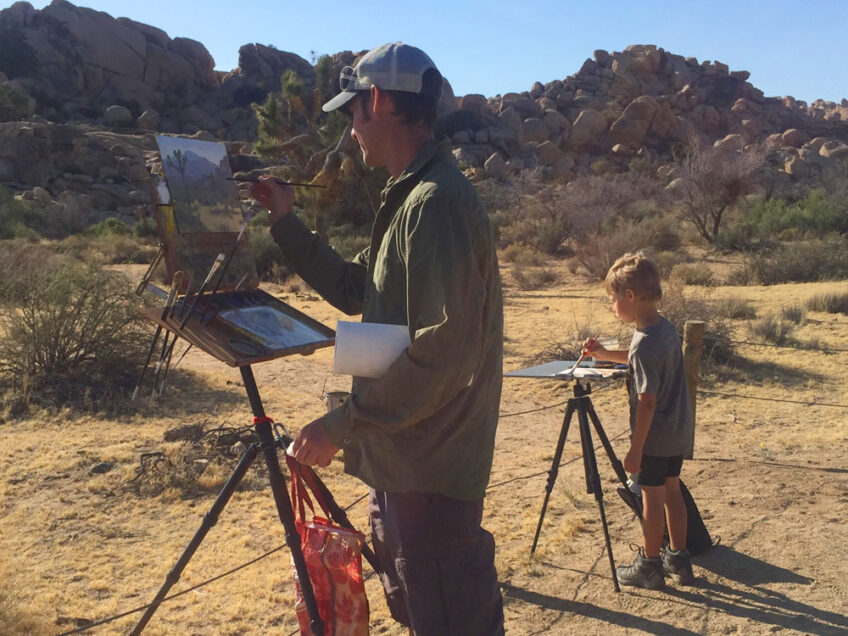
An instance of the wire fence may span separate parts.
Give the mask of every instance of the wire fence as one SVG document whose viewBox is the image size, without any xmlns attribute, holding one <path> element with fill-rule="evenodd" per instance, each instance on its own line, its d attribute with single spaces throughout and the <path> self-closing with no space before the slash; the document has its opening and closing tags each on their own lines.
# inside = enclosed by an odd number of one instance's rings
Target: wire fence
<svg viewBox="0 0 848 636">
<path fill-rule="evenodd" d="M 848 352 L 848 349 L 831 347 L 811 346 L 803 346 L 799 345 L 758 342 L 735 340 L 729 340 L 733 344 L 760 347 L 765 347 L 791 349 L 802 351 L 832 353 L 839 353 Z"/>
<path fill-rule="evenodd" d="M 253 565 L 285 548 L 285 544 L 274 548 L 251 560 L 203 581 L 191 587 L 168 596 L 161 600 L 159 604 L 167 602 L 234 574 L 239 571 Z M 848 409 L 848 405 L 835 403 L 815 402 L 743 395 L 706 390 L 698 390 L 699 394 L 739 399 L 744 399 L 810 406 L 834 407 Z M 67 636 L 84 632 L 91 629 L 148 609 L 151 603 L 99 620 L 59 634 L 56 636 Z M 519 481 L 525 481 L 550 474 L 551 469 L 513 477 L 487 486 L 488 492 Z M 565 400 L 551 405 L 512 413 L 500 414 L 500 419 L 520 416 L 544 411 L 564 406 L 570 400 Z M 343 510 L 348 511 L 369 496 L 365 494 L 346 506 Z M 581 455 L 558 464 L 559 469 L 582 459 Z M 630 432 L 629 428 L 608 439 L 610 442 L 618 440 Z M 592 394 L 613 388 L 609 385 L 594 390 Z M 602 443 L 593 449 L 597 451 L 603 448 Z M 803 466 L 807 469 L 816 469 L 820 467 Z M 747 343 L 743 344 L 759 345 L 759 343 Z"/>
</svg>

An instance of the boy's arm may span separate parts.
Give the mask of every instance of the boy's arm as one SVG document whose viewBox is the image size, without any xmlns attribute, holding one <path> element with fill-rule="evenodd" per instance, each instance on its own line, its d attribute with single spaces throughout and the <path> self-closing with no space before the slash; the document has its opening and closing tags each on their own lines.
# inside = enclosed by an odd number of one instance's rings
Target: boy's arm
<svg viewBox="0 0 848 636">
<path fill-rule="evenodd" d="M 595 359 L 600 360 L 626 364 L 628 361 L 628 349 L 607 349 L 601 345 L 594 339 L 590 338 L 584 342 L 582 353 Z"/>
<path fill-rule="evenodd" d="M 631 436 L 630 448 L 624 460 L 624 467 L 628 472 L 635 473 L 640 471 L 644 445 L 650 430 L 656 408 L 656 395 L 652 393 L 639 393 L 636 408 L 634 426 Z"/>
</svg>

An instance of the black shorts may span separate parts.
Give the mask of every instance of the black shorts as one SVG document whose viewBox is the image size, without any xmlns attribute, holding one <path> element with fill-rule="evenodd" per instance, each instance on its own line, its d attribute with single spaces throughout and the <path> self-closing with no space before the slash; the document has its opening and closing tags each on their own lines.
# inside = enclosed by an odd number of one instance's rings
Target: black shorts
<svg viewBox="0 0 848 636">
<path fill-rule="evenodd" d="M 667 457 L 661 457 L 649 455 L 643 455 L 637 483 L 641 486 L 661 486 L 665 485 L 666 478 L 673 477 L 679 477 L 683 461 L 683 455 Z"/>
</svg>

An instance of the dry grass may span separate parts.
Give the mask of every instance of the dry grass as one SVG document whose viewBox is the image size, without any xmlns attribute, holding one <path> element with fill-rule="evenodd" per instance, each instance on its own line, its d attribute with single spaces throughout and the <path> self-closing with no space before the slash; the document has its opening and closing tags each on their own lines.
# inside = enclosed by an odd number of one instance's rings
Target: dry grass
<svg viewBox="0 0 848 636">
<path fill-rule="evenodd" d="M 484 524 L 496 537 L 508 633 L 772 633 L 838 633 L 848 626 L 844 581 L 848 572 L 837 546 L 848 544 L 848 479 L 843 460 L 848 421 L 842 409 L 703 395 L 699 397 L 696 459 L 684 465 L 684 474 L 712 534 L 722 536 L 722 547 L 694 560 L 699 586 L 662 592 L 613 593 L 595 498 L 587 494 L 576 430 L 570 431 L 535 557 L 529 551 L 562 418 L 562 407 L 501 419 Z M 137 413 L 118 418 L 52 412 L 0 427 L 0 550 L 17 578 L 0 578 L 0 633 L 54 633 L 75 627 L 78 619 L 98 619 L 150 600 L 199 525 L 227 471 L 225 467 L 202 473 L 202 490 L 173 485 L 157 493 L 140 496 L 132 485 L 143 452 L 177 452 L 182 442 L 164 442 L 164 432 L 184 424 L 241 428 L 251 419 L 238 372 L 194 350 L 185 359 L 159 405 L 144 401 Z M 286 634 L 295 630 L 289 558 L 284 549 L 241 571 L 162 605 L 144 633 Z M 600 287 L 577 280 L 562 264 L 557 286 L 539 291 L 506 290 L 506 371 L 525 365 L 549 343 L 568 341 L 583 323 L 626 344 L 631 330 L 618 324 Z M 705 378 L 701 387 L 727 394 L 848 404 L 848 367 L 837 354 L 745 347 L 732 367 L 721 367 Z M 183 590 L 284 544 L 270 491 L 256 475 L 258 488 L 237 491 L 173 590 Z M 329 375 L 333 351 L 323 350 L 307 357 L 294 356 L 255 366 L 255 374 L 268 413 L 295 429 L 323 413 L 322 390 L 346 390 L 347 379 Z M 759 315 L 777 314 L 788 298 L 800 304 L 822 293 L 848 293 L 846 283 L 815 283 L 764 287 L 715 287 L 715 302 L 730 298 L 755 308 Z M 614 555 L 619 564 L 632 560 L 627 544 L 638 542 L 639 530 L 617 497 L 609 463 L 601 450 L 597 452 Z M 570 396 L 570 386 L 557 382 L 505 379 L 501 411 L 506 414 L 557 404 Z M 618 383 L 594 388 L 593 403 L 620 458 L 627 449 L 626 398 Z M 834 347 L 848 348 L 848 316 L 810 310 L 796 337 L 818 338 Z M 338 460 L 320 474 L 342 506 L 354 502 L 365 492 L 362 484 L 344 475 Z M 377 580 L 367 581 L 374 634 L 405 634 L 389 618 Z M 343 316 L 313 296 L 288 294 L 283 299 L 331 327 Z M 100 628 L 100 633 L 128 633 L 137 615 Z M 366 507 L 359 502 L 348 512 L 355 526 L 366 527 Z M 744 339 L 746 318 L 727 318 L 734 339 Z M 90 466 L 105 460 L 115 465 L 111 472 L 92 476 Z"/>
</svg>

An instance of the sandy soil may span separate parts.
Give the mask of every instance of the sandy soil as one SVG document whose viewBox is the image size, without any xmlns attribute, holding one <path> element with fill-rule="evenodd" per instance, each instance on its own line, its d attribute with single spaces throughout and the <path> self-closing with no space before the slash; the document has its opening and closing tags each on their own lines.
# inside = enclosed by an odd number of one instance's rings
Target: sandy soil
<svg viewBox="0 0 848 636">
<path fill-rule="evenodd" d="M 508 634 L 572 633 L 757 634 L 773 632 L 831 634 L 848 632 L 848 567 L 842 553 L 848 544 L 847 408 L 699 395 L 696 458 L 684 466 L 683 480 L 689 485 L 709 529 L 721 544 L 694 560 L 697 585 L 654 592 L 613 589 L 597 504 L 586 492 L 577 431 L 570 433 L 535 557 L 529 553 L 570 385 L 546 380 L 506 379 L 485 524 L 496 536 Z M 57 413 L 0 426 L 0 570 L 0 619 L 31 633 L 56 633 L 145 604 L 151 599 L 200 524 L 227 472 L 204 475 L 207 494 L 187 496 L 176 487 L 155 496 L 138 496 L 132 486 L 143 452 L 174 450 L 178 444 L 163 442 L 164 431 L 185 423 L 205 423 L 207 427 L 249 425 L 250 415 L 238 372 L 194 350 L 179 367 L 159 404 L 143 403 L 135 414 L 113 419 Z M 145 631 L 150 634 L 250 634 L 295 632 L 289 558 L 283 548 L 256 563 L 162 605 Z M 617 326 L 598 287 L 576 280 L 562 266 L 559 284 L 537 293 L 506 288 L 506 370 L 526 366 L 542 349 L 588 323 L 625 342 L 630 332 Z M 708 374 L 701 388 L 716 392 L 762 398 L 848 405 L 847 353 L 805 352 L 739 345 L 746 362 L 735 371 Z M 260 472 L 250 476 L 250 488 L 237 492 L 172 591 L 184 590 L 283 545 L 283 534 L 269 490 Z M 269 415 L 297 429 L 323 412 L 322 391 L 347 388 L 347 379 L 330 375 L 332 352 L 326 349 L 308 357 L 295 356 L 257 365 L 254 372 Z M 615 476 L 602 450 L 597 451 L 615 562 L 629 564 L 640 535 L 635 520 L 615 494 Z M 716 289 L 713 296 L 739 296 L 752 300 L 761 314 L 825 291 L 848 291 L 846 283 Z M 593 403 L 619 456 L 626 452 L 625 392 L 619 382 L 594 386 Z M 810 313 L 798 335 L 848 350 L 848 316 Z M 335 463 L 321 474 L 341 505 L 352 504 L 366 491 Z M 372 634 L 405 634 L 390 620 L 375 577 L 366 585 L 372 608 Z M 341 315 L 314 296 L 288 294 L 285 300 L 331 327 Z M 95 633 L 127 633 L 139 614 L 96 628 Z M 365 527 L 365 506 L 359 501 L 349 513 L 356 526 Z M 116 467 L 105 475 L 89 474 L 91 466 L 106 460 Z M 741 320 L 734 327 L 737 339 L 745 339 Z"/>
</svg>

